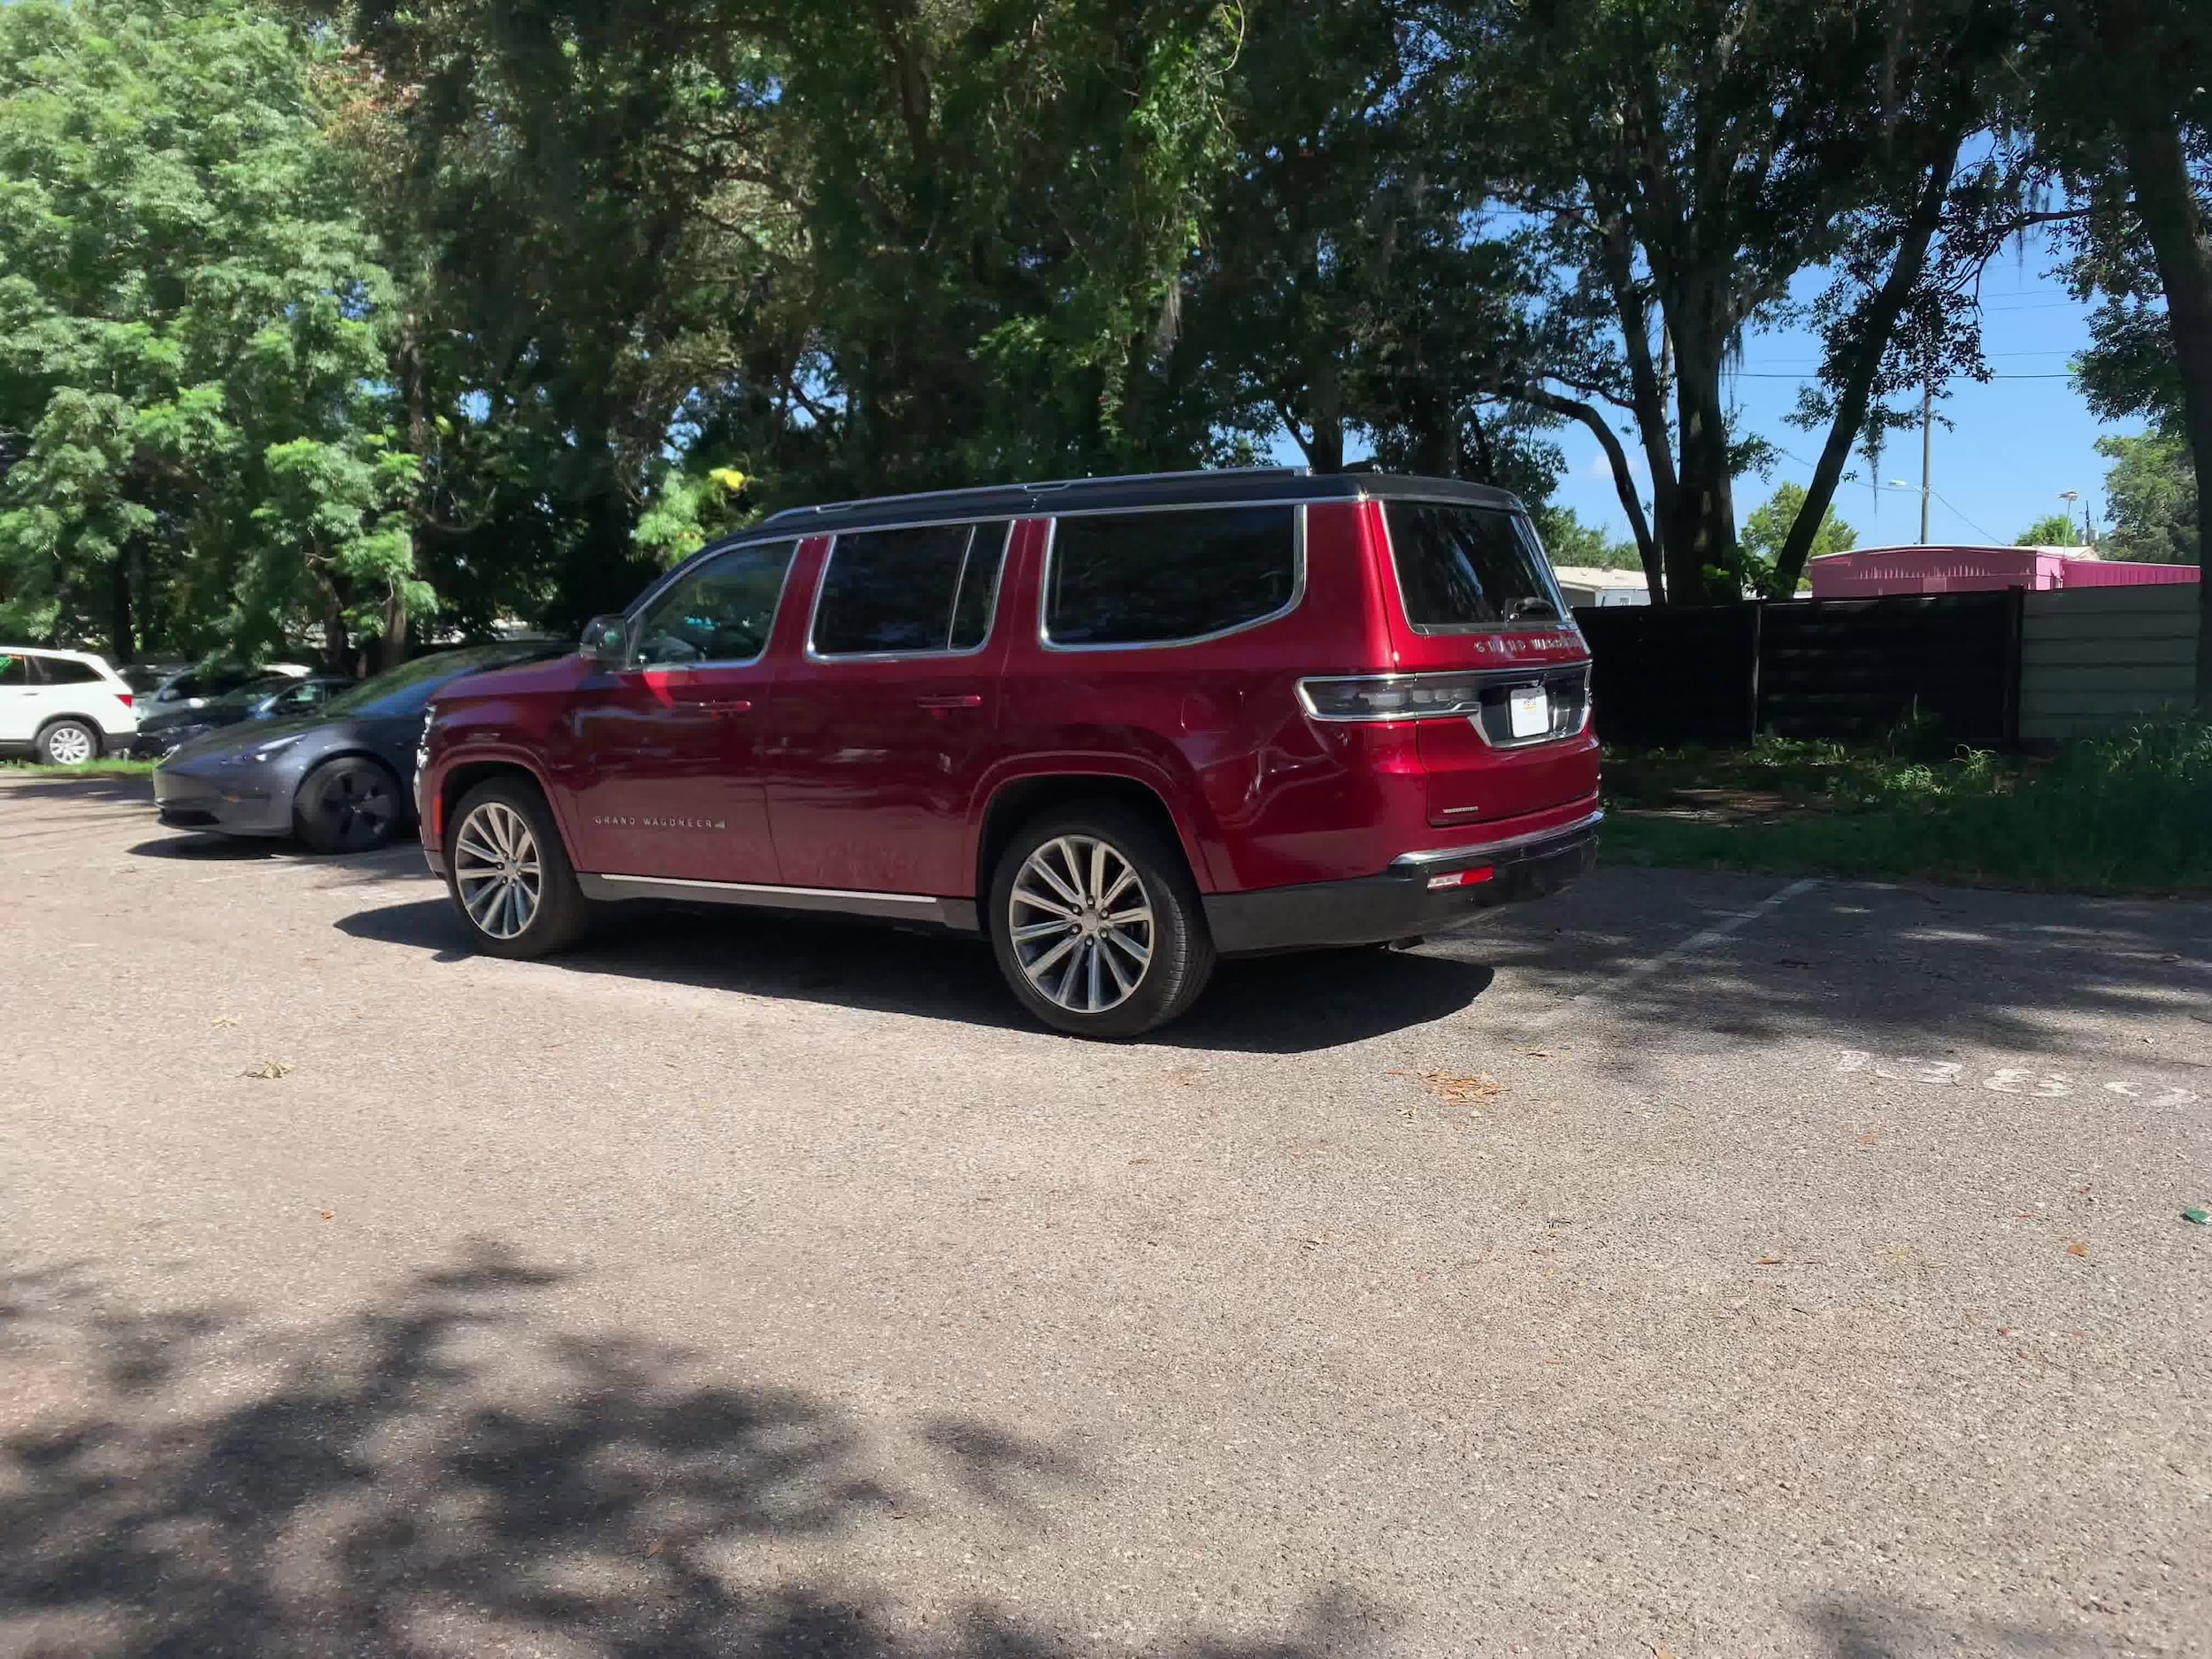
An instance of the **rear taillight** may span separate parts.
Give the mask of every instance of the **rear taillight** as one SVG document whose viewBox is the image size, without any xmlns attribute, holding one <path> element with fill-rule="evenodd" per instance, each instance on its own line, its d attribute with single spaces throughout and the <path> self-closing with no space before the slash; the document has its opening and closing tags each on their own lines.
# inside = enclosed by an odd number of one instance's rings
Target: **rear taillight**
<svg viewBox="0 0 2212 1659">
<path fill-rule="evenodd" d="M 128 709 L 133 708 L 134 699 L 134 694 L 128 691 L 119 691 L 115 694 L 124 708 Z"/>
<path fill-rule="evenodd" d="M 1298 695 L 1306 710 L 1316 718 L 1340 721 L 1388 721 L 1478 714 L 1486 676 L 1452 672 L 1306 679 L 1298 683 Z"/>
</svg>

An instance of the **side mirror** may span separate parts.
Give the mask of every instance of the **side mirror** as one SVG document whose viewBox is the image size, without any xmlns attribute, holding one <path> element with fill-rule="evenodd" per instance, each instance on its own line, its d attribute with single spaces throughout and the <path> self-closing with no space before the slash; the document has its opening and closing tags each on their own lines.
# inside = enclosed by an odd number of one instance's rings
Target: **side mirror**
<svg viewBox="0 0 2212 1659">
<path fill-rule="evenodd" d="M 594 618 L 582 630 L 580 653 L 601 667 L 612 670 L 624 667 L 629 658 L 626 619 L 618 614 Z"/>
</svg>

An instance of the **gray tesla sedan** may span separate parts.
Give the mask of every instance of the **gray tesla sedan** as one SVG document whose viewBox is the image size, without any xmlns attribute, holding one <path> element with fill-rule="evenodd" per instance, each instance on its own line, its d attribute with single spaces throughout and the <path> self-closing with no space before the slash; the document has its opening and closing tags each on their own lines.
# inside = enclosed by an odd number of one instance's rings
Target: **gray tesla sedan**
<svg viewBox="0 0 2212 1659">
<path fill-rule="evenodd" d="M 189 742 L 165 760 L 154 772 L 154 789 L 160 821 L 170 826 L 244 836 L 297 836 L 319 852 L 366 851 L 386 845 L 411 822 L 416 751 L 426 705 L 438 690 L 463 676 L 559 655 L 567 648 L 553 641 L 517 641 L 427 655 L 342 693 L 309 718 L 251 721 Z"/>
</svg>

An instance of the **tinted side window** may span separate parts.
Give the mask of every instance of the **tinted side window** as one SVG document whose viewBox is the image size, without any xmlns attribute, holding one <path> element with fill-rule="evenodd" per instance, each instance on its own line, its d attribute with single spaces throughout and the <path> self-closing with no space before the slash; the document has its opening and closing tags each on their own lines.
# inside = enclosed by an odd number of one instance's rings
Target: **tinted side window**
<svg viewBox="0 0 2212 1659">
<path fill-rule="evenodd" d="M 1515 515 L 1490 509 L 1392 501 L 1385 508 L 1407 622 L 1419 629 L 1443 629 L 1562 619 L 1538 546 Z"/>
<path fill-rule="evenodd" d="M 22 657 L 0 653 L 0 687 L 13 687 L 27 686 L 30 682 L 27 659 Z"/>
<path fill-rule="evenodd" d="M 737 548 L 712 558 L 657 596 L 638 620 L 633 657 L 643 664 L 741 662 L 757 657 L 765 650 L 795 542 L 781 541 Z"/>
<path fill-rule="evenodd" d="M 993 522 L 852 533 L 839 535 L 832 549 L 817 605 L 810 645 L 818 655 L 912 654 L 975 649 L 987 637 L 1007 541 L 1007 525 Z"/>
<path fill-rule="evenodd" d="M 1298 588 L 1296 509 L 1286 505 L 1083 516 L 1061 518 L 1055 528 L 1046 611 L 1046 636 L 1056 644 L 1168 643 L 1216 634 L 1268 616 L 1287 606 Z"/>
<path fill-rule="evenodd" d="M 99 682 L 103 678 L 96 668 L 89 664 L 65 658 L 45 657 L 37 659 L 39 671 L 45 683 L 58 685 Z"/>
</svg>

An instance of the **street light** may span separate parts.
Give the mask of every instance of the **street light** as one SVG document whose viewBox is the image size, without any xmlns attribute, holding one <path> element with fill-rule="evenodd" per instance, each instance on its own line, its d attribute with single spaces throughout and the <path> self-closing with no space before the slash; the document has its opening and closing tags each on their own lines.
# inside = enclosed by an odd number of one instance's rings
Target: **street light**
<svg viewBox="0 0 2212 1659">
<path fill-rule="evenodd" d="M 2058 498 L 2067 503 L 2066 513 L 2069 535 L 2073 534 L 2071 514 L 2074 503 L 2080 499 L 2078 491 L 2072 490 L 2058 492 Z M 2087 510 L 2084 508 L 2084 543 L 2086 543 Z"/>
</svg>

